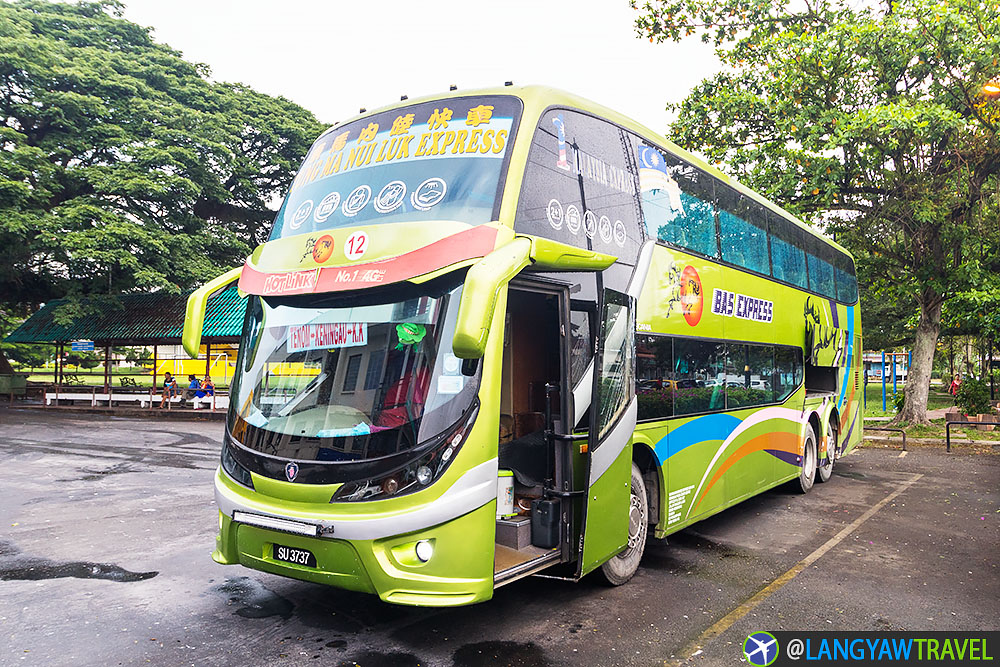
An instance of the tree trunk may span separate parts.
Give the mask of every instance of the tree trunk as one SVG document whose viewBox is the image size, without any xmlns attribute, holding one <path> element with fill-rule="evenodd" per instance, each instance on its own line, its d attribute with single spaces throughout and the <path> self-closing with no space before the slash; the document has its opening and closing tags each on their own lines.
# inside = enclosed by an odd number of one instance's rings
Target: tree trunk
<svg viewBox="0 0 1000 667">
<path fill-rule="evenodd" d="M 927 416 L 927 407 L 929 387 L 934 354 L 939 334 L 942 308 L 942 299 L 931 290 L 926 289 L 919 296 L 920 315 L 912 355 L 912 366 L 908 372 L 903 409 L 893 421 L 923 424 L 929 423 Z"/>
</svg>

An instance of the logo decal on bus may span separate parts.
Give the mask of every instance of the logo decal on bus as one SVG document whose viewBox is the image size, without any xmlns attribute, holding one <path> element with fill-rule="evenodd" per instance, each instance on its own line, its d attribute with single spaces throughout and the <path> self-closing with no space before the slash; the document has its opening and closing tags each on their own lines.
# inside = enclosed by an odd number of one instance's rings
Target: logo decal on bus
<svg viewBox="0 0 1000 667">
<path fill-rule="evenodd" d="M 286 478 L 290 481 L 294 481 L 298 474 L 299 468 L 296 463 L 290 462 L 285 466 L 285 470 Z"/>
<path fill-rule="evenodd" d="M 318 269 L 308 271 L 274 274 L 269 275 L 265 278 L 262 292 L 263 296 L 282 294 L 290 294 L 311 292 L 315 288 Z"/>
<path fill-rule="evenodd" d="M 689 326 L 695 326 L 699 323 L 703 310 L 703 291 L 700 277 L 693 266 L 687 264 L 681 273 L 680 296 L 682 313 Z"/>
<path fill-rule="evenodd" d="M 332 236 L 328 235 L 323 235 L 316 240 L 312 249 L 312 255 L 315 262 L 321 264 L 327 261 L 332 254 L 334 247 L 334 240 Z"/>
</svg>

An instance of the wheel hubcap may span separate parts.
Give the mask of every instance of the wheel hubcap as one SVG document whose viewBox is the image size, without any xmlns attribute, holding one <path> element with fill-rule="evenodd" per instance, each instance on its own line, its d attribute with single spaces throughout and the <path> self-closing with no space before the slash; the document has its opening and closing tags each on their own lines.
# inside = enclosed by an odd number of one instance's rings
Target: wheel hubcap
<svg viewBox="0 0 1000 667">
<path fill-rule="evenodd" d="M 630 496 L 628 547 L 629 552 L 638 546 L 645 523 L 645 513 L 641 500 L 637 494 L 633 493 Z"/>
</svg>

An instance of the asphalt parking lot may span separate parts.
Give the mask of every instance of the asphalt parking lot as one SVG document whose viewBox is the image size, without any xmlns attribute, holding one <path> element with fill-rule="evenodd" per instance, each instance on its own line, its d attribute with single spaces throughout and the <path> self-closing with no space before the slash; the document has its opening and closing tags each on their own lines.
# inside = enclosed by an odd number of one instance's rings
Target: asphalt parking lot
<svg viewBox="0 0 1000 667">
<path fill-rule="evenodd" d="M 212 487 L 222 426 L 219 422 L 148 421 L 0 408 L 0 664 L 23 665 L 294 665 L 584 665 L 735 664 L 747 633 L 758 630 L 1000 630 L 1000 456 L 922 447 L 901 458 L 896 450 L 866 447 L 839 462 L 833 480 L 802 496 L 775 489 L 661 542 L 650 542 L 640 572 L 628 585 L 610 589 L 595 576 L 575 584 L 532 577 L 499 589 L 491 602 L 467 608 L 432 610 L 389 606 L 374 598 L 215 563 L 209 557 L 217 524 Z"/>
</svg>

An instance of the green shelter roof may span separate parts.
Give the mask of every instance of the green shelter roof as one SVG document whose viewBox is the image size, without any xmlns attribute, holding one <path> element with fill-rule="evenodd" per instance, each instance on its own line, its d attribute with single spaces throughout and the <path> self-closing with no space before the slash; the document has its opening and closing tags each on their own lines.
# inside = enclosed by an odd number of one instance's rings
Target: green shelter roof
<svg viewBox="0 0 1000 667">
<path fill-rule="evenodd" d="M 97 345 L 180 344 L 185 316 L 186 301 L 189 293 L 173 294 L 158 292 L 122 295 L 113 300 L 85 299 L 82 304 L 88 313 L 68 324 L 58 324 L 54 318 L 55 310 L 66 301 L 58 300 L 48 303 L 11 333 L 4 341 L 12 343 L 54 343 L 78 340 L 93 340 Z M 208 299 L 202 337 L 207 342 L 238 339 L 241 334 L 247 299 L 240 296 L 234 282 Z"/>
</svg>

